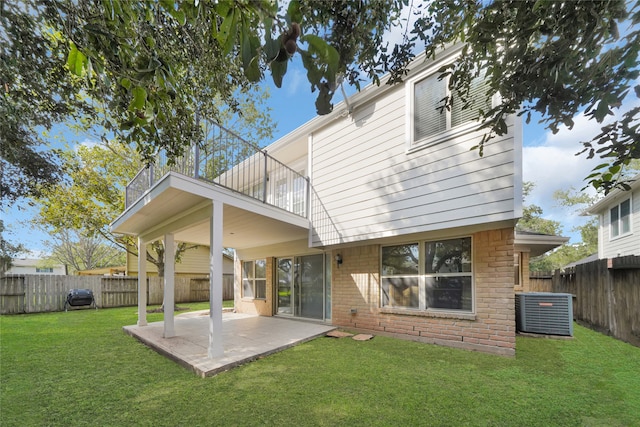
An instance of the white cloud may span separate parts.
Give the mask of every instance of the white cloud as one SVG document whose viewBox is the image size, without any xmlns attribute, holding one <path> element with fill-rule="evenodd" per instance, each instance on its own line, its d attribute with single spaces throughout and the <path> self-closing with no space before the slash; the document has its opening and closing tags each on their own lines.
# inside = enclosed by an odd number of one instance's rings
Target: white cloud
<svg viewBox="0 0 640 427">
<path fill-rule="evenodd" d="M 600 158 L 587 159 L 587 153 L 576 156 L 583 148 L 581 142 L 589 141 L 600 132 L 603 124 L 599 124 L 594 120 L 590 120 L 581 113 L 574 120 L 575 124 L 571 130 L 562 126 L 556 135 L 537 124 L 525 125 L 523 155 L 523 180 L 533 182 L 535 186 L 525 203 L 539 205 L 543 210 L 543 216 L 548 219 L 559 221 L 563 224 L 564 235 L 572 237 L 572 241 L 580 241 L 580 236 L 570 231 L 573 227 L 584 224 L 589 218 L 579 216 L 580 212 L 557 206 L 557 202 L 553 198 L 553 193 L 557 190 L 567 190 L 571 187 L 579 191 L 588 184 L 584 179 L 591 173 L 593 168 L 603 162 Z M 618 118 L 624 112 L 638 104 L 637 98 L 623 107 L 625 109 L 617 114 Z M 588 194 L 595 195 L 595 190 L 591 187 L 584 189 Z"/>
</svg>

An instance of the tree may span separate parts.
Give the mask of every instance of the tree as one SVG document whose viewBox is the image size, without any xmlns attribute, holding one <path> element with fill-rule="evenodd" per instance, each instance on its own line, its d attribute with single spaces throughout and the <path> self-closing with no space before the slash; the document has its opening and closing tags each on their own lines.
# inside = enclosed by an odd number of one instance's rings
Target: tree
<svg viewBox="0 0 640 427">
<path fill-rule="evenodd" d="M 47 142 L 40 136 L 39 130 L 50 130 L 53 124 L 83 116 L 92 116 L 92 108 L 80 96 L 82 83 L 78 77 L 71 75 L 65 65 L 69 47 L 62 41 L 59 33 L 51 29 L 62 26 L 56 8 L 45 7 L 43 2 L 13 2 L 1 1 L 0 6 L 0 147 L 0 196 L 4 202 L 14 202 L 22 196 L 37 196 L 41 189 L 60 180 L 62 175 L 55 150 L 47 149 Z"/>
<path fill-rule="evenodd" d="M 640 97 L 638 54 L 640 47 L 640 7 L 637 2 L 610 0 L 595 2 L 562 2 L 535 0 L 499 1 L 494 2 L 435 0 L 414 5 L 415 20 L 409 25 L 404 15 L 411 4 L 406 0 L 339 0 L 328 2 L 289 1 L 286 11 L 275 2 L 231 1 L 113 1 L 30 0 L 24 8 L 1 6 L 8 11 L 9 26 L 33 14 L 35 34 L 46 35 L 40 52 L 33 48 L 34 55 L 46 56 L 55 47 L 51 68 L 60 67 L 60 55 L 66 50 L 66 67 L 82 84 L 82 92 L 72 87 L 63 93 L 67 99 L 81 92 L 102 103 L 111 116 L 103 119 L 106 128 L 127 142 L 135 144 L 146 162 L 160 149 L 175 157 L 201 136 L 197 116 L 218 120 L 218 109 L 207 101 L 217 95 L 229 106 L 236 109 L 235 94 L 264 79 L 269 72 L 276 85 L 281 87 L 290 60 L 301 60 L 312 89 L 318 93 L 316 104 L 319 115 L 331 112 L 333 95 L 343 79 L 359 88 L 361 77 L 379 83 L 382 73 L 390 72 L 390 83 L 400 82 L 416 52 L 425 48 L 429 59 L 450 43 L 465 43 L 461 60 L 441 70 L 443 76 L 450 76 L 449 87 L 465 102 L 471 102 L 469 91 L 473 78 L 482 74 L 487 83 L 487 97 L 500 92 L 500 103 L 489 110 L 480 112 L 481 127 L 487 130 L 486 138 L 477 147 L 481 156 L 487 139 L 506 132 L 506 115 L 540 113 L 544 124 L 555 133 L 561 124 L 571 127 L 575 116 L 582 113 L 604 125 L 601 133 L 580 147 L 588 157 L 601 156 L 604 161 L 588 179 L 594 186 L 610 191 L 631 159 L 640 158 L 638 127 L 639 107 L 623 113 L 622 117 L 605 125 L 604 121 L 613 111 L 620 110 L 626 95 Z M 10 96 L 29 81 L 11 79 L 4 92 Z M 400 42 L 389 44 L 384 33 L 393 30 L 401 32 Z M 631 24 L 628 33 L 621 35 L 619 26 Z M 441 108 L 450 108 L 452 98 L 447 99 Z M 18 77 L 25 67 L 17 66 Z"/>
<path fill-rule="evenodd" d="M 125 264 L 125 253 L 118 248 L 110 244 L 106 243 L 104 239 L 97 235 L 91 237 L 85 236 L 80 232 L 73 230 L 70 231 L 65 229 L 60 231 L 51 237 L 54 239 L 49 244 L 51 251 L 50 260 L 63 264 L 70 268 L 71 274 L 84 270 L 89 270 L 107 267 L 117 266 L 121 266 Z"/>
<path fill-rule="evenodd" d="M 531 260 L 530 265 L 530 271 L 551 271 L 565 266 L 573 262 L 578 261 L 591 255 L 597 253 L 598 237 L 598 219 L 593 217 L 582 225 L 574 227 L 571 231 L 580 232 L 581 238 L 580 242 L 571 244 L 567 243 L 554 251 Z M 595 203 L 602 196 L 598 195 L 592 196 L 583 192 L 580 192 L 573 188 L 565 190 L 558 190 L 554 192 L 554 198 L 560 205 L 569 209 L 573 212 L 580 212 Z"/>
<path fill-rule="evenodd" d="M 558 190 L 554 192 L 553 197 L 560 205 L 569 209 L 574 212 L 582 212 L 602 198 L 602 194 L 597 194 L 592 196 L 586 193 L 577 191 L 575 188 L 571 187 L 567 190 Z M 580 231 L 582 244 L 587 246 L 587 250 L 591 254 L 597 252 L 598 236 L 598 219 L 592 216 L 584 225 L 573 227 L 572 231 Z"/>
<path fill-rule="evenodd" d="M 534 188 L 535 184 L 531 182 L 523 182 L 523 200 L 524 204 L 522 217 L 517 221 L 516 230 L 540 233 L 550 235 L 560 235 L 562 232 L 562 227 L 560 222 L 542 218 L 543 211 L 541 207 L 533 204 L 526 205 L 526 199 Z"/>
<path fill-rule="evenodd" d="M 133 148 L 122 144 L 109 142 L 103 144 L 89 145 L 80 145 L 76 149 L 68 148 L 59 152 L 66 179 L 55 185 L 50 185 L 40 191 L 40 197 L 34 199 L 36 205 L 40 206 L 39 214 L 34 220 L 35 224 L 46 230 L 55 238 L 50 245 L 53 250 L 52 256 L 76 270 L 90 269 L 106 266 L 96 264 L 95 251 L 101 248 L 112 247 L 119 248 L 121 254 L 128 252 L 139 257 L 136 243 L 131 237 L 111 234 L 108 225 L 124 211 L 124 190 L 127 184 L 139 170 L 142 164 Z M 164 248 L 162 242 L 152 242 L 144 255 L 148 261 L 155 265 L 160 276 L 164 276 Z M 176 261 L 179 261 L 184 252 L 194 246 L 180 241 L 176 248 Z"/>
<path fill-rule="evenodd" d="M 25 251 L 24 245 L 20 244 L 13 244 L 6 240 L 5 241 L 6 230 L 3 222 L 0 218 L 0 277 L 4 275 L 12 266 L 12 261 L 16 256 L 18 254 Z"/>
<path fill-rule="evenodd" d="M 68 232 L 74 232 L 80 237 L 73 242 L 92 242 L 120 248 L 123 253 L 128 252 L 138 257 L 136 242 L 129 236 L 115 235 L 110 232 L 109 226 L 125 209 L 124 195 L 126 186 L 142 167 L 143 163 L 135 150 L 131 146 L 114 141 L 104 141 L 100 143 L 69 147 L 59 152 L 62 168 L 65 179 L 40 190 L 40 197 L 33 198 L 33 202 L 40 207 L 39 216 L 35 219 L 36 225 L 45 229 L 56 238 L 56 247 L 62 250 L 65 259 L 78 259 L 76 252 L 83 248 L 77 247 L 69 248 Z M 243 112 L 242 116 L 235 115 L 231 109 L 220 108 L 220 118 L 228 125 L 244 136 L 260 138 L 272 136 L 272 127 L 268 108 L 261 108 L 268 97 L 268 92 L 259 90 L 249 90 L 244 96 L 236 99 Z M 161 241 L 150 242 L 145 255 L 147 260 L 156 266 L 159 275 L 164 277 L 164 247 Z M 179 263 L 186 251 L 196 247 L 188 242 L 178 242 L 174 260 Z M 78 266 L 85 264 L 83 269 L 96 268 L 86 262 L 78 262 Z M 207 121 L 202 121 L 201 126 L 206 127 Z"/>
</svg>

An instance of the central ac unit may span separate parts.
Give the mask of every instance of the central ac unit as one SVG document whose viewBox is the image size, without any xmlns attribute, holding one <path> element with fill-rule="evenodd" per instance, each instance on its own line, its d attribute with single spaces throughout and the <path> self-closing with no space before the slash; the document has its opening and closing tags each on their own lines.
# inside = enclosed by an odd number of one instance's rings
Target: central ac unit
<svg viewBox="0 0 640 427">
<path fill-rule="evenodd" d="M 543 334 L 573 336 L 573 319 L 572 294 L 535 292 L 530 293 L 516 293 L 516 327 L 517 331 Z"/>
</svg>

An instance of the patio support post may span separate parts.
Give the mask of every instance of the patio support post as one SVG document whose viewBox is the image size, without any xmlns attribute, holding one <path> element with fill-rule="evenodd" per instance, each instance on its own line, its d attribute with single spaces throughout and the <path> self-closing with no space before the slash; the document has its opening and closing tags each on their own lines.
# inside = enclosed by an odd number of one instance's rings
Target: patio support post
<svg viewBox="0 0 640 427">
<path fill-rule="evenodd" d="M 164 236 L 164 244 L 165 248 L 164 259 L 165 266 L 164 275 L 164 323 L 164 338 L 170 338 L 175 336 L 174 321 L 174 313 L 175 299 L 174 292 L 175 270 L 175 246 L 174 235 L 169 233 Z"/>
<path fill-rule="evenodd" d="M 140 237 L 138 237 L 138 319 L 137 326 L 146 326 L 147 324 L 146 314 L 147 298 L 147 291 L 146 250 L 146 242 Z"/>
<path fill-rule="evenodd" d="M 223 247 L 222 241 L 223 235 L 223 203 L 214 199 L 212 203 L 212 214 L 210 224 L 210 307 L 209 330 L 209 337 L 208 358 L 215 358 L 222 357 L 224 353 L 222 338 L 222 319 L 223 277 L 223 265 L 222 261 Z"/>
</svg>

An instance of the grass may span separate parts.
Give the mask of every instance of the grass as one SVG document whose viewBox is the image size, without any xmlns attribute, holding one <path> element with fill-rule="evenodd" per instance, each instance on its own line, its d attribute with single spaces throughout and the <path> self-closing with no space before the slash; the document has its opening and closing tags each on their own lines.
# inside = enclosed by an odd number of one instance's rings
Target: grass
<svg viewBox="0 0 640 427">
<path fill-rule="evenodd" d="M 574 340 L 558 340 L 517 337 L 517 358 L 507 358 L 381 337 L 365 342 L 343 339 L 320 338 L 204 380 L 123 334 L 122 326 L 136 323 L 136 307 L 0 317 L 0 426 L 133 425 L 137 426 L 262 425 L 308 425 L 549 426 L 640 426 L 640 349 L 576 325 Z M 148 314 L 148 321 L 161 320 L 162 314 Z M 208 308 L 206 304 L 190 305 L 192 309 Z"/>
</svg>

